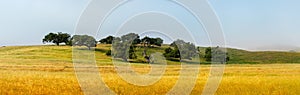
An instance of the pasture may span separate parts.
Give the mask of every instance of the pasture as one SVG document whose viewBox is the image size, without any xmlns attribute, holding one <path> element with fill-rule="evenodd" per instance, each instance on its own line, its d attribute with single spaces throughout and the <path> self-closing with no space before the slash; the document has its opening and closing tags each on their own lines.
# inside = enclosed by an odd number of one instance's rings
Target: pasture
<svg viewBox="0 0 300 95">
<path fill-rule="evenodd" d="M 78 83 L 72 62 L 72 49 L 68 46 L 15 46 L 11 47 L 0 47 L 0 95 L 39 95 L 43 94 L 52 95 L 82 95 L 83 93 Z M 284 63 L 277 63 L 273 64 L 267 63 L 269 64 L 227 64 L 221 82 L 217 91 L 216 92 L 217 95 L 256 95 L 256 94 L 263 95 L 296 95 L 300 94 L 300 64 Z M 101 45 L 96 48 L 96 61 L 103 80 L 109 88 L 117 94 L 126 95 L 134 95 L 138 94 L 147 95 L 157 95 L 164 94 L 171 90 L 176 83 L 180 74 L 181 64 L 174 62 L 168 65 L 161 79 L 154 84 L 147 86 L 139 86 L 131 84 L 123 80 L 117 73 L 111 62 L 111 58 L 105 55 L 105 50 L 109 49 L 110 45 Z M 193 95 L 201 94 L 206 83 L 211 69 L 210 65 L 200 65 L 198 76 L 196 83 L 191 93 Z M 147 74 L 150 70 L 150 66 L 147 64 L 132 63 L 131 67 L 139 74 Z M 101 67 L 105 66 L 105 68 Z"/>
</svg>

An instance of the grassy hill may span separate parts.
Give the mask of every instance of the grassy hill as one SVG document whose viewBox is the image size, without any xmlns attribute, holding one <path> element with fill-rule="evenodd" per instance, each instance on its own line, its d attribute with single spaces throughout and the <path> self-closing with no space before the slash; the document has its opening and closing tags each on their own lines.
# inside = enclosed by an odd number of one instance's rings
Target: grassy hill
<svg viewBox="0 0 300 95">
<path fill-rule="evenodd" d="M 252 52 L 243 50 L 233 49 L 227 49 L 228 52 L 231 59 L 229 63 L 300 63 L 300 53 L 294 52 L 289 52 L 271 51 L 266 51 Z"/>
<path fill-rule="evenodd" d="M 64 64 L 68 64 L 72 63 L 72 47 L 68 46 L 9 46 L 7 47 L 1 47 L 0 50 L 0 57 L 1 63 L 8 64 L 6 65 L 13 64 L 27 64 L 32 65 L 42 63 L 52 65 L 56 65 L 59 63 Z M 230 61 L 227 63 L 240 64 L 257 64 L 280 63 L 300 63 L 300 53 L 294 52 L 280 52 L 274 51 L 256 52 L 252 52 L 244 50 L 235 49 L 229 48 L 227 51 L 230 57 Z M 112 45 L 108 45 L 100 44 L 95 49 L 96 57 L 96 61 L 102 64 L 109 64 L 111 63 L 111 59 L 110 57 L 105 55 L 105 52 L 109 50 L 111 46 Z M 164 53 L 164 49 L 168 47 L 166 44 L 161 47 L 150 48 L 147 53 L 150 54 L 156 52 Z M 142 54 L 143 48 L 138 47 L 137 49 L 136 47 L 136 54 L 138 55 L 138 59 L 136 60 L 143 60 Z M 205 47 L 201 47 L 201 55 L 204 55 Z M 178 62 L 172 61 L 168 61 L 169 64 L 179 64 Z M 204 62 L 204 59 L 202 57 L 201 62 Z M 55 64 L 52 62 L 56 62 Z"/>
<path fill-rule="evenodd" d="M 83 95 L 83 93 L 74 70 L 72 62 L 72 47 L 68 46 L 10 46 L 6 47 L 0 47 L 0 94 L 3 95 Z M 300 80 L 299 71 L 300 64 L 245 64 L 241 65 L 237 64 L 228 64 L 224 70 L 224 74 L 220 85 L 215 95 L 222 95 L 226 94 L 231 95 L 255 95 L 259 94 L 268 95 L 299 95 Z M 178 78 L 181 73 L 182 65 L 168 65 L 161 79 L 156 84 L 145 86 L 139 86 L 131 84 L 121 78 L 112 64 L 111 66 L 111 58 L 104 54 L 112 46 L 108 45 L 99 45 L 95 50 L 96 60 L 99 66 L 99 71 L 105 84 L 118 95 L 132 95 L 136 94 L 149 95 L 165 94 L 169 92 L 176 83 L 178 83 Z M 234 49 L 228 49 L 231 59 L 230 63 L 266 63 L 299 62 L 299 53 L 281 52 L 252 52 Z M 195 85 L 190 95 L 197 95 L 202 92 L 210 75 L 210 71 L 213 71 L 209 65 L 201 65 L 200 71 L 197 75 L 198 77 Z M 134 64 L 131 65 L 135 72 L 142 74 L 145 74 L 152 70 L 148 64 Z M 162 52 L 166 46 L 150 49 L 149 52 Z M 136 52 L 139 56 L 143 48 L 138 48 Z M 172 61 L 168 61 L 168 64 L 179 64 L 178 62 Z M 94 82 L 85 82 L 90 84 L 94 84 Z M 153 76 L 156 77 L 160 77 L 159 74 Z M 186 82 L 190 82 L 192 80 L 187 79 Z M 191 70 L 196 68 L 190 67 Z M 205 48 L 201 48 L 202 52 Z M 140 55 L 137 59 L 141 59 Z M 195 74 L 187 74 L 193 76 Z M 268 57 L 271 61 L 267 60 Z M 81 49 L 88 51 L 87 49 Z M 122 72 L 125 74 L 128 72 Z"/>
</svg>

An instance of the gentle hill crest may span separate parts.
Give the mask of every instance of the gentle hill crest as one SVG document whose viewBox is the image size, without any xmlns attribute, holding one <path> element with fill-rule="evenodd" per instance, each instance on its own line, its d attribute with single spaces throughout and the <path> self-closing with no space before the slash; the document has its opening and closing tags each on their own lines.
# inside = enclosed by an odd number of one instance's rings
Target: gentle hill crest
<svg viewBox="0 0 300 95">
<path fill-rule="evenodd" d="M 37 62 L 52 61 L 57 61 L 57 63 L 72 63 L 72 47 L 70 46 L 58 46 L 44 45 L 42 46 L 12 46 L 0 47 L 0 59 L 7 59 L 7 64 L 14 63 L 22 64 L 18 62 L 14 62 L 8 61 L 13 59 L 16 60 L 29 60 L 37 60 L 32 63 Z M 283 63 L 300 63 L 300 53 L 296 52 L 273 51 L 249 51 L 238 49 L 231 48 L 227 48 L 227 51 L 230 57 L 230 61 L 227 63 L 232 64 L 262 64 Z M 110 57 L 105 55 L 105 51 L 107 51 L 110 49 L 111 45 L 107 44 L 97 44 L 99 45 L 95 48 L 96 58 L 100 65 L 101 62 L 107 63 L 111 62 L 111 61 Z M 150 48 L 149 51 L 152 52 L 159 52 L 163 53 L 165 48 L 167 48 L 167 44 L 166 46 L 165 44 L 160 47 Z M 201 55 L 203 55 L 206 47 L 200 47 L 200 51 Z M 142 53 L 143 49 L 139 48 L 141 49 L 137 49 L 137 53 Z M 140 56 L 138 56 L 138 58 L 143 58 Z M 174 62 L 172 63 L 176 63 L 180 64 L 178 62 Z M 203 58 L 201 61 L 204 62 Z M 26 64 L 28 63 L 23 63 Z"/>
</svg>

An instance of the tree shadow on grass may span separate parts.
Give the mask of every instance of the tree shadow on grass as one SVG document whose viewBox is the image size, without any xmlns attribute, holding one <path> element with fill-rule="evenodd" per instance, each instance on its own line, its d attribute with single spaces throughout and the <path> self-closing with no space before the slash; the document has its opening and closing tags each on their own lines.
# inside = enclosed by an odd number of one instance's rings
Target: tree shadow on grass
<svg viewBox="0 0 300 95">
<path fill-rule="evenodd" d="M 108 50 L 96 48 L 95 49 L 96 52 L 106 53 Z"/>
<path fill-rule="evenodd" d="M 93 51 L 93 50 L 97 52 L 106 53 L 108 50 L 96 48 L 93 48 L 90 50 L 87 48 L 80 47 L 75 49 L 79 50 L 88 51 Z"/>
</svg>

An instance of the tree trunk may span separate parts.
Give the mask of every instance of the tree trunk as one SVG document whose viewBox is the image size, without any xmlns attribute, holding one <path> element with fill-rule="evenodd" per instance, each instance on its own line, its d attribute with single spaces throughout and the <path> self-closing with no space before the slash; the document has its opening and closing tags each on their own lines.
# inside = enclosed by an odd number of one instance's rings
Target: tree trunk
<svg viewBox="0 0 300 95">
<path fill-rule="evenodd" d="M 147 47 L 145 41 L 143 44 L 144 47 L 143 56 L 145 58 L 147 63 L 151 62 L 150 61 L 149 58 L 147 54 L 148 44 Z"/>
<path fill-rule="evenodd" d="M 59 43 L 56 43 L 57 46 L 59 46 Z"/>
</svg>

